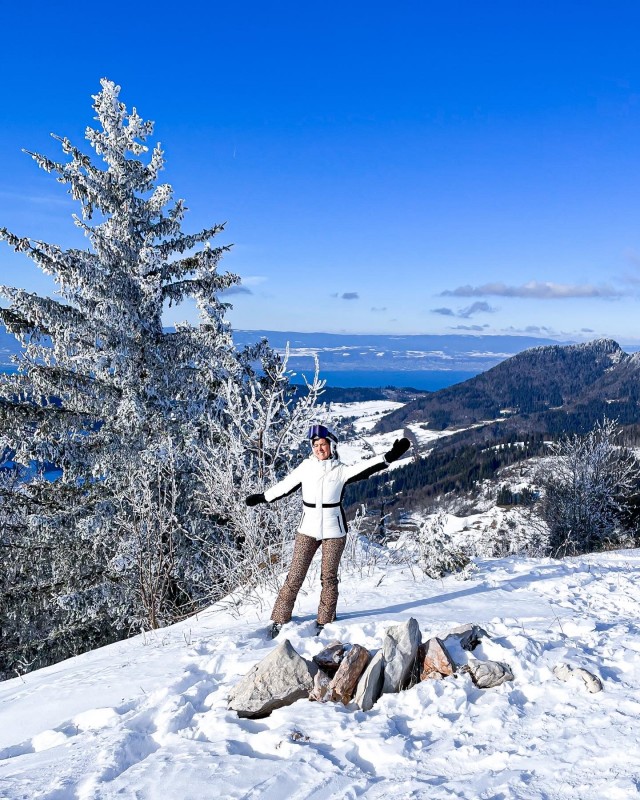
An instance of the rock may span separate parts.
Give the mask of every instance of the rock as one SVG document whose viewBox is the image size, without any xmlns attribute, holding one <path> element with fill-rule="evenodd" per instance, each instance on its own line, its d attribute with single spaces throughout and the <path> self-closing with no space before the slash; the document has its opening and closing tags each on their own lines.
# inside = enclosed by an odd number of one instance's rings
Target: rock
<svg viewBox="0 0 640 800">
<path fill-rule="evenodd" d="M 507 681 L 512 681 L 514 677 L 509 667 L 505 663 L 490 661 L 484 661 L 482 662 L 472 659 L 464 669 L 464 671 L 469 672 L 474 683 L 477 687 L 483 689 L 496 687 Z"/>
<path fill-rule="evenodd" d="M 341 701 L 344 705 L 348 704 L 352 697 L 359 679 L 368 663 L 370 658 L 369 651 L 360 645 L 354 644 L 343 659 L 337 671 L 330 684 L 330 699 L 337 701 Z"/>
<path fill-rule="evenodd" d="M 447 640 L 456 640 L 463 649 L 470 652 L 474 650 L 483 638 L 491 638 L 489 634 L 480 626 L 472 623 L 470 623 L 451 629 L 443 638 L 445 646 L 449 644 Z"/>
<path fill-rule="evenodd" d="M 595 675 L 584 668 L 577 667 L 573 670 L 573 674 L 582 679 L 584 682 L 587 689 L 590 693 L 596 693 L 603 690 L 603 686 L 601 680 Z"/>
<path fill-rule="evenodd" d="M 416 658 L 418 647 L 421 642 L 421 635 L 417 620 L 411 617 L 407 622 L 387 629 L 382 649 L 384 665 L 383 693 L 398 692 L 409 678 Z"/>
<path fill-rule="evenodd" d="M 269 715 L 274 709 L 292 704 L 297 700 L 308 696 L 313 686 L 313 679 L 317 667 L 300 656 L 293 648 L 287 638 L 248 672 L 233 689 L 228 700 L 228 708 L 237 712 L 239 717 L 257 718 Z"/>
<path fill-rule="evenodd" d="M 575 677 L 582 679 L 588 691 L 592 693 L 596 693 L 603 690 L 603 686 L 601 680 L 591 672 L 583 668 L 574 668 L 567 664 L 559 664 L 554 667 L 553 672 L 556 677 L 563 681 L 567 681 Z"/>
<path fill-rule="evenodd" d="M 418 654 L 418 660 L 420 667 L 420 674 L 419 679 L 422 681 L 428 679 L 440 679 L 443 677 L 453 675 L 456 669 L 455 664 L 452 659 L 443 642 L 439 638 L 435 637 L 430 639 L 419 647 Z"/>
<path fill-rule="evenodd" d="M 405 689 L 412 688 L 420 682 L 421 667 L 422 661 L 426 652 L 426 644 L 420 643 L 414 661 L 409 672 L 408 676 L 404 681 L 401 688 Z"/>
<path fill-rule="evenodd" d="M 309 701 L 327 702 L 330 698 L 331 690 L 331 676 L 322 670 L 320 668 L 314 677 L 313 687 L 309 695 Z"/>
<path fill-rule="evenodd" d="M 317 654 L 313 656 L 313 660 L 321 669 L 330 674 L 334 674 L 338 668 L 344 656 L 345 648 L 343 644 L 338 641 L 333 641 Z"/>
<path fill-rule="evenodd" d="M 384 660 L 382 651 L 378 651 L 375 655 L 362 675 L 358 683 L 355 694 L 354 701 L 359 708 L 364 711 L 370 710 L 379 698 L 382 692 L 382 688 L 384 672 Z"/>
</svg>

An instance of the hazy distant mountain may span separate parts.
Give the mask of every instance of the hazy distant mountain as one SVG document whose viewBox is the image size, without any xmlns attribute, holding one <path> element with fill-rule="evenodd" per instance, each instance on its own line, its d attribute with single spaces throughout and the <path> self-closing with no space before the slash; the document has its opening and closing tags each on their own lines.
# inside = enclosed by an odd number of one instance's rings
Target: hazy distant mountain
<svg viewBox="0 0 640 800">
<path fill-rule="evenodd" d="M 313 353 L 319 356 L 321 370 L 335 371 L 339 370 L 350 371 L 365 370 L 398 371 L 447 370 L 477 373 L 487 369 L 525 349 L 543 345 L 558 344 L 554 340 L 531 337 L 509 336 L 441 335 L 405 335 L 401 336 L 282 332 L 258 330 L 234 330 L 234 341 L 240 345 L 249 344 L 264 336 L 276 350 L 283 351 L 289 345 L 291 368 L 310 371 L 313 367 Z"/>
<path fill-rule="evenodd" d="M 288 332 L 257 330 L 236 330 L 233 335 L 237 345 L 253 344 L 261 338 L 267 338 L 272 347 L 282 353 L 289 344 L 291 369 L 308 373 L 313 370 L 313 355 L 318 354 L 321 371 L 357 372 L 361 370 L 387 372 L 446 371 L 474 374 L 482 372 L 527 349 L 542 346 L 558 346 L 558 342 L 549 339 L 519 336 L 477 335 L 411 335 L 397 336 L 372 334 L 368 335 Z M 0 324 L 0 366 L 9 364 L 11 355 L 19 352 L 21 346 Z"/>
<path fill-rule="evenodd" d="M 533 348 L 517 354 L 485 372 L 457 385 L 422 396 L 383 418 L 378 427 L 379 431 L 395 430 L 411 422 L 437 429 L 454 426 L 465 426 L 482 420 L 526 418 L 539 417 L 557 412 L 564 415 L 580 413 L 603 414 L 619 419 L 624 425 L 640 421 L 640 353 L 628 354 L 614 341 L 603 339 L 584 344 L 565 346 L 556 345 Z"/>
<path fill-rule="evenodd" d="M 321 371 L 354 371 L 363 370 L 384 372 L 455 371 L 477 374 L 528 348 L 556 343 L 548 339 L 514 336 L 430 335 L 411 335 L 401 336 L 284 332 L 260 330 L 237 330 L 232 334 L 237 345 L 253 344 L 261 338 L 267 338 L 272 347 L 281 352 L 289 345 L 291 370 L 310 372 L 314 368 L 313 355 L 318 354 Z M 20 351 L 19 343 L 0 324 L 0 366 L 9 364 L 11 355 Z"/>
</svg>

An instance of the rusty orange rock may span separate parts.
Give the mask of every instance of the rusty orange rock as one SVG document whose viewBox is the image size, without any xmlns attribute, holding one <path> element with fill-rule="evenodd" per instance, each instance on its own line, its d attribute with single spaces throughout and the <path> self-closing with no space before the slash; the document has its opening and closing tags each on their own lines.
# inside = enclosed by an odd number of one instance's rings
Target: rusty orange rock
<svg viewBox="0 0 640 800">
<path fill-rule="evenodd" d="M 368 649 L 354 643 L 343 659 L 330 685 L 330 698 L 334 701 L 341 701 L 344 705 L 348 704 L 354 694 L 359 679 L 366 667 L 370 659 L 370 655 Z"/>
<path fill-rule="evenodd" d="M 432 678 L 438 678 L 453 675 L 456 669 L 455 665 L 443 642 L 439 638 L 435 637 L 430 639 L 419 648 L 418 657 L 421 668 L 420 675 L 420 681 Z"/>
</svg>

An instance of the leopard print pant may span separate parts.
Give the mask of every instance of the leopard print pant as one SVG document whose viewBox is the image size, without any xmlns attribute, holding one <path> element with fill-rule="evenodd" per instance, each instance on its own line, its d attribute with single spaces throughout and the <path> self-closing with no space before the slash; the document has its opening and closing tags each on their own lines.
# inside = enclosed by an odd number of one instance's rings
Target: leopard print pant
<svg viewBox="0 0 640 800">
<path fill-rule="evenodd" d="M 335 619 L 338 596 L 338 568 L 346 541 L 346 537 L 319 540 L 302 534 L 297 534 L 292 561 L 287 577 L 277 597 L 271 617 L 273 621 L 282 624 L 290 620 L 297 595 L 303 583 L 314 555 L 320 546 L 322 546 L 321 576 L 321 592 L 317 620 L 321 624 L 329 623 Z"/>
</svg>

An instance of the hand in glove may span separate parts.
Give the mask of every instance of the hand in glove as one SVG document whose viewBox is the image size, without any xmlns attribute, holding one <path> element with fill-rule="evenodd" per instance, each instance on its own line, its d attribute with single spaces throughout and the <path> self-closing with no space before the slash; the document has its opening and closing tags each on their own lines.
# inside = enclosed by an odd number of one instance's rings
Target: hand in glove
<svg viewBox="0 0 640 800">
<path fill-rule="evenodd" d="M 264 493 L 258 493 L 256 494 L 252 494 L 246 497 L 245 501 L 246 505 L 251 507 L 266 502 L 266 499 Z"/>
<path fill-rule="evenodd" d="M 390 451 L 387 452 L 384 457 L 387 463 L 391 463 L 395 461 L 399 458 L 410 448 L 411 444 L 409 440 L 405 436 L 404 438 L 395 441 Z"/>
</svg>

